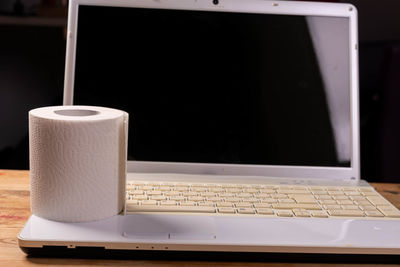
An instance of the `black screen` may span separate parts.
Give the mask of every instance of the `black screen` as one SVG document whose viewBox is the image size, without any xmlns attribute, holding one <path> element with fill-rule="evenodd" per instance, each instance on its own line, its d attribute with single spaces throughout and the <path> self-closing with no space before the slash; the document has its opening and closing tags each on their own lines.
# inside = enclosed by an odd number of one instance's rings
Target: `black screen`
<svg viewBox="0 0 400 267">
<path fill-rule="evenodd" d="M 350 150 L 350 131 L 345 129 L 344 141 L 335 134 L 332 112 L 321 66 L 306 17 L 275 15 L 151 9 L 85 6 L 79 6 L 74 93 L 74 104 L 106 106 L 125 110 L 130 114 L 128 159 L 142 161 L 187 162 L 311 166 L 350 166 L 350 158 L 346 156 Z M 339 89 L 345 92 L 341 104 L 349 107 L 349 86 Z M 349 112 L 346 120 L 340 121 L 350 129 L 350 116 Z M 338 67 L 350 68 L 346 65 Z"/>
</svg>

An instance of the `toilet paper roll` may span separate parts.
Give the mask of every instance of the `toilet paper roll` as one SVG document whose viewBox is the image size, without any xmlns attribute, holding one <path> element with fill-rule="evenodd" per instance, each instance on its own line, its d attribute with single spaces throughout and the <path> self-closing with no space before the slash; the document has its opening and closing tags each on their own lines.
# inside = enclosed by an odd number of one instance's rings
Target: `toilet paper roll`
<svg viewBox="0 0 400 267">
<path fill-rule="evenodd" d="M 31 184 L 31 209 L 33 214 L 47 219 L 66 222 L 82 222 L 102 219 L 118 214 L 123 208 L 125 193 L 127 134 L 128 113 L 122 111 L 108 108 L 87 106 L 55 106 L 35 109 L 29 112 L 30 168 Z"/>
</svg>

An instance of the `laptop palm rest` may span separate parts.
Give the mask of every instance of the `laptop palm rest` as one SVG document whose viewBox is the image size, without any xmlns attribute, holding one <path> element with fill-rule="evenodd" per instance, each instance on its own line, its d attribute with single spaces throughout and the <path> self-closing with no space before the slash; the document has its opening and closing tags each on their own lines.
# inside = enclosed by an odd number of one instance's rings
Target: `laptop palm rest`
<svg viewBox="0 0 400 267">
<path fill-rule="evenodd" d="M 216 225 L 214 217 L 202 216 L 184 216 L 184 218 L 179 218 L 182 216 L 172 215 L 164 215 L 140 214 L 125 216 L 123 223 L 123 234 L 126 238 L 139 239 L 161 239 L 184 240 L 207 240 L 216 238 Z"/>
</svg>

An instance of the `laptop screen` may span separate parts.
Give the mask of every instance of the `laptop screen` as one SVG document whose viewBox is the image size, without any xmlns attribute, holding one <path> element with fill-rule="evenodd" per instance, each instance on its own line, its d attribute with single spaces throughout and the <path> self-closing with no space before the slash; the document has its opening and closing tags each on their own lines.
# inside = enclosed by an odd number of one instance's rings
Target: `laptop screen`
<svg viewBox="0 0 400 267">
<path fill-rule="evenodd" d="M 128 159 L 138 161 L 216 163 L 232 164 L 310 166 L 350 166 L 351 144 L 349 46 L 349 18 L 195 11 L 89 6 L 79 6 L 74 88 L 74 104 L 106 106 L 126 110 L 129 114 L 129 138 Z"/>
</svg>

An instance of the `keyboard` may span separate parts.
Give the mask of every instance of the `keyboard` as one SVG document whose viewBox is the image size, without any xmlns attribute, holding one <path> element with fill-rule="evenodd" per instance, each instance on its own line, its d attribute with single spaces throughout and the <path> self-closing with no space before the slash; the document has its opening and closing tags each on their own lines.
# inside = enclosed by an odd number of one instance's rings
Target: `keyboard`
<svg viewBox="0 0 400 267">
<path fill-rule="evenodd" d="M 241 184 L 209 183 L 205 184 L 197 183 L 128 181 L 126 185 L 126 213 L 131 214 L 141 212 L 162 212 L 229 215 L 236 216 L 240 215 L 253 216 L 278 217 L 341 218 L 345 217 L 354 218 L 371 218 L 376 219 L 383 218 L 400 219 L 400 211 L 371 187 L 310 186 L 295 185 Z"/>
</svg>

